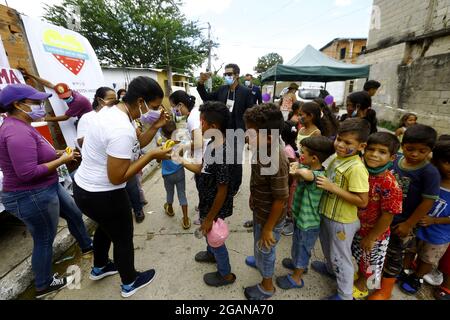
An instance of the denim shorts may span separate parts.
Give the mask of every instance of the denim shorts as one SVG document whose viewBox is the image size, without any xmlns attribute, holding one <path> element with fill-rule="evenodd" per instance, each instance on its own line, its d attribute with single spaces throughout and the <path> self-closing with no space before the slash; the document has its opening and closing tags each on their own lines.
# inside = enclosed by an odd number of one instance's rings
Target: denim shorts
<svg viewBox="0 0 450 320">
<path fill-rule="evenodd" d="M 293 263 L 295 268 L 304 270 L 308 268 L 311 257 L 311 253 L 319 237 L 320 232 L 320 228 L 310 230 L 306 231 L 299 229 L 295 223 L 294 226 L 294 230 L 292 247 L 291 252 Z"/>
</svg>

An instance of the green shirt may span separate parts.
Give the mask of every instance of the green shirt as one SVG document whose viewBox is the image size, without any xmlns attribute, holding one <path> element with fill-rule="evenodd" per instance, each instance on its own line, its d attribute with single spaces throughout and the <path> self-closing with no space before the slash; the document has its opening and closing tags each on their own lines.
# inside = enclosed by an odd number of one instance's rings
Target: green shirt
<svg viewBox="0 0 450 320">
<path fill-rule="evenodd" d="M 323 170 L 313 171 L 314 179 L 312 182 L 302 181 L 298 183 L 294 196 L 292 208 L 292 213 L 297 226 L 300 230 L 306 231 L 319 228 L 321 219 L 320 217 L 319 208 L 320 203 L 323 192 L 323 190 L 317 187 L 316 180 L 317 176 L 326 176 L 326 172 Z M 307 167 L 301 166 L 302 169 Z"/>
</svg>

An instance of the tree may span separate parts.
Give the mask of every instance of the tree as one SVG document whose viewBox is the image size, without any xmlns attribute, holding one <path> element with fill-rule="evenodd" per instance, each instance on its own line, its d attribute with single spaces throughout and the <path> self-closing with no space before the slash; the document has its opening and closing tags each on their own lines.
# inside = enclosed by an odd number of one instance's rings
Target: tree
<svg viewBox="0 0 450 320">
<path fill-rule="evenodd" d="M 284 60 L 283 59 L 279 54 L 275 53 L 270 53 L 262 57 L 258 58 L 258 62 L 256 67 L 254 69 L 258 74 L 262 74 L 268 70 L 272 67 L 278 64 L 283 64 Z"/>
<path fill-rule="evenodd" d="M 204 38 L 197 22 L 189 21 L 181 12 L 179 8 L 181 1 L 177 0 L 64 0 L 61 5 L 46 6 L 44 18 L 50 22 L 60 26 L 67 27 L 68 7 L 73 6 L 80 8 L 81 18 L 81 28 L 78 32 L 87 38 L 93 47 L 101 63 L 113 66 L 128 66 L 151 67 L 168 69 L 169 64 L 174 71 L 186 73 L 201 65 L 208 55 L 208 40 Z"/>
</svg>

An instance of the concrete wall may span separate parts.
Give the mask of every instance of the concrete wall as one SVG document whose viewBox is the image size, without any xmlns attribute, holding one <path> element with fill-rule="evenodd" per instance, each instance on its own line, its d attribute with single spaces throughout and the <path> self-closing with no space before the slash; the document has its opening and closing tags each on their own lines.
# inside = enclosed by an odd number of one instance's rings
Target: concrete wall
<svg viewBox="0 0 450 320">
<path fill-rule="evenodd" d="M 126 89 L 131 81 L 135 78 L 139 76 L 146 76 L 151 78 L 157 81 L 157 73 L 154 71 L 147 71 L 128 69 L 119 69 L 101 68 L 104 76 L 106 86 L 113 88 L 117 91 L 122 88 Z"/>
<path fill-rule="evenodd" d="M 374 0 L 374 5 L 377 9 L 373 10 L 375 14 L 379 15 L 380 28 L 374 28 L 370 31 L 368 41 L 368 50 L 376 48 L 392 41 L 399 40 L 406 37 L 419 36 L 423 35 L 432 31 L 438 31 L 450 27 L 450 0 Z M 378 20 L 378 17 L 373 17 L 372 21 Z"/>
<path fill-rule="evenodd" d="M 379 29 L 374 28 L 369 32 L 368 47 L 368 53 L 359 57 L 358 63 L 371 64 L 370 78 L 382 82 L 382 87 L 372 101 L 380 119 L 396 123 L 403 114 L 407 112 L 417 113 L 420 123 L 431 125 L 441 133 L 450 133 L 450 0 L 415 0 L 411 1 L 401 0 L 392 1 L 388 0 L 374 0 L 374 14 L 380 13 Z M 362 79 L 355 82 L 355 89 L 361 90 L 365 81 Z"/>
</svg>

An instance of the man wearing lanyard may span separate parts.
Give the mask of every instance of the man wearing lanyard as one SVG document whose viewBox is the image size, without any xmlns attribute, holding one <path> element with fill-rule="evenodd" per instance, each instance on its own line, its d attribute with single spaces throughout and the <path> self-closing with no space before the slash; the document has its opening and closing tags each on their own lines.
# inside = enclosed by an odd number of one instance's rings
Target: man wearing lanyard
<svg viewBox="0 0 450 320">
<path fill-rule="evenodd" d="M 221 102 L 227 105 L 231 114 L 231 118 L 229 128 L 235 130 L 241 129 L 245 131 L 245 123 L 243 118 L 245 111 L 253 106 L 253 96 L 251 90 L 239 84 L 240 67 L 235 64 L 228 64 L 225 68 L 224 78 L 227 85 L 220 86 L 217 91 L 209 93 L 206 91 L 204 83 L 211 77 L 211 73 L 201 73 L 197 88 L 198 93 L 204 102 L 209 101 L 216 101 Z M 236 195 L 242 182 L 242 159 L 237 159 L 240 157 L 235 157 L 237 162 L 235 171 L 233 175 L 234 179 L 232 187 Z M 243 141 L 235 141 L 235 155 L 242 154 L 244 143 Z"/>
<path fill-rule="evenodd" d="M 262 93 L 260 87 L 257 86 L 253 84 L 253 76 L 250 74 L 246 74 L 245 79 L 245 84 L 252 92 L 253 97 L 255 106 L 257 103 L 258 105 L 262 104 Z"/>
</svg>

